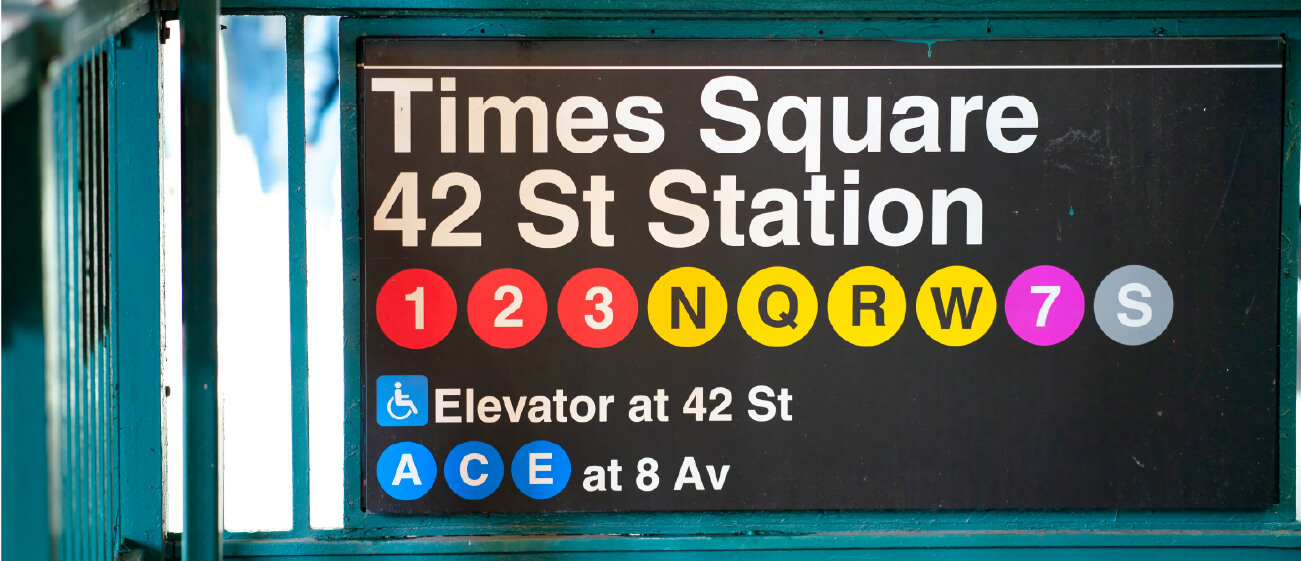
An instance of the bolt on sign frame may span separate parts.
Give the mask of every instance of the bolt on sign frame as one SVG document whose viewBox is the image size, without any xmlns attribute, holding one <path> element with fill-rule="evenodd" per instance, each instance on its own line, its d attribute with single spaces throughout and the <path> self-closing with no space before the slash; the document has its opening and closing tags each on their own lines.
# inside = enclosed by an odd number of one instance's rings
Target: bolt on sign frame
<svg viewBox="0 0 1301 561">
<path fill-rule="evenodd" d="M 742 550 L 761 557 L 803 552 L 809 558 L 871 553 L 906 558 L 914 548 L 932 548 L 930 555 L 969 558 L 1112 555 L 1121 550 L 1159 556 L 1174 553 L 1152 547 L 1175 547 L 1184 555 L 1223 555 L 1208 548 L 1234 548 L 1234 554 L 1267 558 L 1292 556 L 1301 543 L 1296 534 L 1294 408 L 1295 383 L 1296 217 L 1285 210 L 1281 222 L 1278 434 L 1279 504 L 1263 511 L 971 511 L 626 513 L 400 516 L 371 513 L 362 510 L 363 404 L 360 338 L 362 326 L 360 232 L 357 78 L 359 40 L 371 37 L 724 39 L 731 38 L 866 38 L 928 43 L 960 39 L 1225 37 L 1282 37 L 1288 40 L 1285 65 L 1284 154 L 1282 209 L 1297 208 L 1299 126 L 1293 114 L 1301 97 L 1301 60 L 1291 40 L 1301 32 L 1301 12 L 1280 3 L 1226 11 L 1213 3 L 1154 3 L 1126 4 L 1084 2 L 1016 4 L 904 2 L 811 2 L 794 9 L 782 2 L 747 3 L 597 2 L 430 4 L 422 2 L 343 2 L 324 9 L 297 3 L 227 2 L 224 13 L 284 14 L 288 17 L 291 147 L 301 145 L 302 123 L 295 116 L 301 106 L 302 16 L 309 14 L 343 14 L 340 28 L 342 101 L 345 312 L 345 529 L 315 532 L 298 523 L 306 509 L 305 446 L 295 445 L 295 530 L 284 535 L 229 535 L 225 555 L 243 558 L 272 558 L 280 556 L 379 555 L 410 556 L 489 553 L 567 554 L 601 556 L 676 552 L 684 556 Z M 291 152 L 291 176 L 301 182 L 301 152 Z M 303 399 L 305 377 L 295 370 L 295 399 Z M 295 423 L 295 442 L 307 434 Z M 388 535 L 426 539 L 388 540 Z M 299 538 L 292 541 L 267 540 L 273 537 Z"/>
</svg>

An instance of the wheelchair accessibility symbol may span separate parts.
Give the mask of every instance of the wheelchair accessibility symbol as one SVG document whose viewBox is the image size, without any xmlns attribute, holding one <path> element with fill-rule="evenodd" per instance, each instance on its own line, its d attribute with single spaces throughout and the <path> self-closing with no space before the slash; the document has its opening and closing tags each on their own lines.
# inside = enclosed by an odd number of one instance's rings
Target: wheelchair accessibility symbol
<svg viewBox="0 0 1301 561">
<path fill-rule="evenodd" d="M 426 376 L 380 376 L 376 382 L 377 398 L 377 421 L 380 426 L 423 426 L 427 424 L 428 383 Z"/>
<path fill-rule="evenodd" d="M 403 420 L 413 414 L 418 414 L 418 410 L 414 403 L 410 399 L 410 395 L 404 395 L 401 390 L 401 383 L 397 381 L 394 385 L 395 389 L 394 394 L 388 401 L 386 408 L 390 417 L 396 420 Z M 393 407 L 395 403 L 401 408 L 406 407 L 406 412 L 399 416 L 395 413 Z"/>
</svg>

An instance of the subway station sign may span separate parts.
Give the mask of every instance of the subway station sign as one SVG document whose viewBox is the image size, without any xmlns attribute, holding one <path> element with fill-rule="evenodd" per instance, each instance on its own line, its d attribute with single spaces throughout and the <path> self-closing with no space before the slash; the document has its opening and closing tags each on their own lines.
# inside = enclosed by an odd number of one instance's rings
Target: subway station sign
<svg viewBox="0 0 1301 561">
<path fill-rule="evenodd" d="M 373 38 L 360 41 L 358 61 L 365 510 L 398 514 L 743 510 L 942 509 L 1263 508 L 1277 501 L 1277 412 L 1283 43 L 1275 39 L 1127 39 L 934 42 L 739 40 L 466 40 Z"/>
</svg>

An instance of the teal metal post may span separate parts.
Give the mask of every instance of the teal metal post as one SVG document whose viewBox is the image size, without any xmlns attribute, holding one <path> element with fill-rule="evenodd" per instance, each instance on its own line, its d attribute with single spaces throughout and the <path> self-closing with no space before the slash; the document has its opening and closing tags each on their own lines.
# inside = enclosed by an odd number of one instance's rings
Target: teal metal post
<svg viewBox="0 0 1301 561">
<path fill-rule="evenodd" d="M 308 354 L 306 232 L 304 75 L 304 17 L 300 14 L 288 14 L 286 18 L 287 109 L 289 198 L 288 202 L 291 347 L 292 463 L 293 484 L 292 488 L 293 530 L 301 535 L 310 528 L 310 472 Z"/>
<path fill-rule="evenodd" d="M 161 347 L 160 222 L 160 154 L 159 21 L 153 13 L 136 21 L 118 36 L 114 50 L 113 115 L 112 141 L 117 154 L 111 161 L 116 179 L 113 196 L 113 275 L 115 286 L 116 373 L 119 377 L 117 430 L 120 500 L 120 536 L 128 550 L 142 552 L 142 561 L 161 560 L 164 547 L 163 518 L 163 493 Z"/>
<path fill-rule="evenodd" d="M 56 285 L 47 282 L 42 272 L 43 221 L 47 219 L 42 212 L 43 174 L 47 130 L 41 115 L 48 109 L 39 92 L 33 92 L 14 103 L 3 112 L 3 144 L 9 147 L 2 177 L 5 188 L 0 193 L 0 243 L 0 268 L 7 272 L 0 287 L 0 302 L 4 311 L 0 318 L 0 369 L 6 374 L 0 378 L 2 439 L 4 462 L 0 466 L 0 485 L 4 499 L 0 515 L 0 557 L 7 559 L 49 559 L 51 554 L 50 496 L 48 470 L 46 390 L 46 287 Z"/>
<path fill-rule="evenodd" d="M 221 558 L 222 520 L 221 512 L 220 453 L 221 442 L 218 394 L 217 279 L 218 114 L 218 24 L 219 0 L 186 0 L 180 3 L 181 50 L 182 264 L 182 309 L 185 381 L 184 394 L 184 528 L 181 553 L 186 561 L 215 561 Z"/>
</svg>

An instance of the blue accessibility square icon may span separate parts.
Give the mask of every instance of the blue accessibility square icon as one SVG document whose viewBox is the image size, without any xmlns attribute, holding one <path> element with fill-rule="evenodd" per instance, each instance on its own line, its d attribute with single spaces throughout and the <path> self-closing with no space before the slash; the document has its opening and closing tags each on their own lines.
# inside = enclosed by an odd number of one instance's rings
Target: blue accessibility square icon
<svg viewBox="0 0 1301 561">
<path fill-rule="evenodd" d="M 428 382 L 426 376 L 414 375 L 391 375 L 379 377 L 376 384 L 377 400 L 377 421 L 380 426 L 426 426 L 428 419 Z"/>
</svg>

